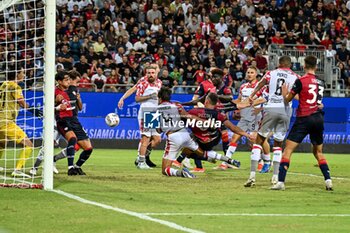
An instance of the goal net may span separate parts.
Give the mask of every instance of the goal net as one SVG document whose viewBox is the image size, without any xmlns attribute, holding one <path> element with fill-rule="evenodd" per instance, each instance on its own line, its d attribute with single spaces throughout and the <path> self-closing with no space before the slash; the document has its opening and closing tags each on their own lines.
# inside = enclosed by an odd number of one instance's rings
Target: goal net
<svg viewBox="0 0 350 233">
<path fill-rule="evenodd" d="M 42 0 L 4 0 L 0 2 L 0 183 L 1 187 L 38 188 L 42 188 L 44 173 L 42 167 L 44 163 L 41 163 L 36 172 L 31 172 L 40 150 L 43 149 L 44 128 L 43 119 L 48 115 L 42 115 L 44 108 L 44 104 L 50 103 L 46 98 L 53 94 L 53 85 L 50 87 L 52 91 L 48 92 L 45 73 L 46 49 L 46 35 L 45 25 L 47 21 L 46 16 L 46 2 Z M 52 169 L 45 167 L 48 171 Z M 46 150 L 47 155 L 50 150 Z M 52 160 L 52 154 L 47 156 L 50 156 Z"/>
</svg>

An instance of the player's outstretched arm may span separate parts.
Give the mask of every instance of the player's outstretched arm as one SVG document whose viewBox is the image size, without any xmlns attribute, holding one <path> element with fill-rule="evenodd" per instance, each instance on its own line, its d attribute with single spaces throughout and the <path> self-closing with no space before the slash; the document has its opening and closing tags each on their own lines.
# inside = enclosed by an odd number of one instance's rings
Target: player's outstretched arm
<svg viewBox="0 0 350 233">
<path fill-rule="evenodd" d="M 247 137 L 250 141 L 254 141 L 255 140 L 254 136 L 249 134 L 243 130 L 239 127 L 233 124 L 228 120 L 227 119 L 224 123 L 224 125 L 232 131 L 232 132 L 237 134 L 243 136 Z"/>
<path fill-rule="evenodd" d="M 186 106 L 193 106 L 199 104 L 197 103 L 201 103 L 204 104 L 206 96 L 208 95 L 206 94 L 202 96 L 203 97 L 198 98 L 198 95 L 194 95 L 193 99 L 192 100 L 187 102 L 181 103 L 181 105 Z M 197 96 L 196 98 L 194 97 Z"/>
<path fill-rule="evenodd" d="M 137 88 L 136 86 L 138 85 L 136 83 L 135 85 L 125 92 L 123 96 L 120 99 L 118 103 L 118 108 L 121 109 L 122 109 L 124 104 L 124 100 L 128 98 L 130 96 L 135 92 L 136 92 Z"/>
<path fill-rule="evenodd" d="M 43 117 L 43 112 L 41 110 L 34 107 L 31 108 L 28 104 L 29 103 L 26 103 L 24 99 L 18 99 L 17 101 L 20 106 L 24 109 L 25 109 L 30 112 L 36 117 L 41 118 Z"/>
<path fill-rule="evenodd" d="M 253 100 L 254 96 L 256 95 L 259 90 L 260 92 L 260 89 L 264 87 L 267 83 L 267 82 L 266 78 L 262 78 L 257 85 L 252 93 L 249 97 L 249 99 Z"/>
</svg>

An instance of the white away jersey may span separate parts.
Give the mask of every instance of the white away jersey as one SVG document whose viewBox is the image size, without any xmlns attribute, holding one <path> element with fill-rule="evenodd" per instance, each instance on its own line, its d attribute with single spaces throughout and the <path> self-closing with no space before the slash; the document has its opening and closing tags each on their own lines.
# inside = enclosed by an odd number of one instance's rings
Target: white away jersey
<svg viewBox="0 0 350 233">
<path fill-rule="evenodd" d="M 283 84 L 287 84 L 290 90 L 291 89 L 295 81 L 299 76 L 291 70 L 287 68 L 280 68 L 267 72 L 263 78 L 267 81 L 269 93 L 268 100 L 264 110 L 271 111 L 289 115 L 291 111 L 292 102 L 285 104 L 284 99 L 282 95 L 282 88 Z"/>
<path fill-rule="evenodd" d="M 166 102 L 162 102 L 158 107 L 157 109 L 161 115 L 161 128 L 162 132 L 173 132 L 178 131 L 182 129 L 186 130 L 184 127 L 184 123 L 181 119 L 181 114 L 180 116 L 181 111 L 184 111 L 182 105 L 176 103 Z"/>
<path fill-rule="evenodd" d="M 255 88 L 258 82 L 257 81 L 253 83 L 246 83 L 242 84 L 239 91 L 239 95 L 241 96 L 241 101 L 244 101 L 249 98 L 250 94 L 251 95 Z M 240 110 L 241 119 L 243 119 L 250 122 L 255 121 L 256 117 L 256 115 L 254 115 L 254 108 L 252 107 L 248 107 Z"/>
<path fill-rule="evenodd" d="M 152 83 L 145 79 L 137 84 L 137 89 L 136 96 L 148 96 L 154 93 L 157 94 L 158 94 L 159 91 L 162 85 L 162 84 L 161 80 L 157 79 Z M 158 106 L 158 99 L 148 99 L 148 100 L 141 102 L 140 108 L 138 116 L 139 119 L 143 119 L 143 112 L 145 108 L 147 112 L 147 108 L 149 108 L 149 110 Z"/>
</svg>

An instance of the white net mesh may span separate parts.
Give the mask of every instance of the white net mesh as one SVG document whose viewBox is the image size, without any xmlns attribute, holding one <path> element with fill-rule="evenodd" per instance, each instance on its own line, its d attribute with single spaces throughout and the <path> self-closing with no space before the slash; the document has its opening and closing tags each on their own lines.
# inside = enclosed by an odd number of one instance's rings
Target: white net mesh
<svg viewBox="0 0 350 233">
<path fill-rule="evenodd" d="M 43 92 L 42 92 L 44 69 L 44 41 L 45 9 L 44 1 L 38 0 L 31 0 L 11 1 L 7 0 L 0 3 L 0 94 L 1 98 L 0 103 L 0 182 L 1 186 L 27 187 L 25 186 L 40 187 L 32 184 L 41 184 L 42 179 L 40 169 L 35 176 L 29 173 L 34 164 L 39 150 L 42 144 L 42 120 L 35 116 L 34 111 L 42 109 L 43 103 Z"/>
</svg>

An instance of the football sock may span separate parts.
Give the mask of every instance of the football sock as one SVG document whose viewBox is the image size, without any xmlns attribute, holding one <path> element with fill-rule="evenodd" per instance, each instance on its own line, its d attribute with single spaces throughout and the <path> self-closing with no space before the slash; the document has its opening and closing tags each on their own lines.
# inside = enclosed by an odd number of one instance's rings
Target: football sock
<svg viewBox="0 0 350 233">
<path fill-rule="evenodd" d="M 278 180 L 280 182 L 285 182 L 285 180 L 287 172 L 288 169 L 290 164 L 290 160 L 288 159 L 286 159 L 282 158 L 281 161 L 279 169 Z"/>
<path fill-rule="evenodd" d="M 226 154 L 229 146 L 229 136 L 227 130 L 225 130 L 222 134 L 222 138 L 221 136 L 222 142 L 222 146 L 224 154 Z"/>
<path fill-rule="evenodd" d="M 182 162 L 186 157 L 186 155 L 181 153 L 177 158 L 177 160 L 176 158 L 177 162 L 182 163 Z"/>
<path fill-rule="evenodd" d="M 152 144 L 150 143 L 147 148 L 146 151 L 146 152 L 145 156 L 148 157 L 150 156 L 152 149 Z"/>
<path fill-rule="evenodd" d="M 82 152 L 81 153 L 79 158 L 77 162 L 76 161 L 76 166 L 81 167 L 86 161 L 87 160 L 88 160 L 93 150 L 94 149 L 90 148 L 86 150 L 85 150 Z"/>
<path fill-rule="evenodd" d="M 20 158 L 16 165 L 16 170 L 20 170 L 25 164 L 27 158 L 29 158 L 33 150 L 33 149 L 34 148 L 25 146 L 21 151 L 19 156 Z"/>
<path fill-rule="evenodd" d="M 282 148 L 280 147 L 273 147 L 273 175 L 278 175 L 279 171 L 279 168 L 282 155 Z"/>
<path fill-rule="evenodd" d="M 169 167 L 168 167 L 166 168 L 165 169 L 165 174 L 168 176 L 173 176 L 182 177 L 182 171 L 180 170 Z"/>
<path fill-rule="evenodd" d="M 67 157 L 67 148 L 64 149 L 59 152 L 59 153 L 54 156 L 54 162 L 55 162 L 66 157 Z"/>
<path fill-rule="evenodd" d="M 235 152 L 237 147 L 237 143 L 230 143 L 227 151 L 226 154 L 227 157 L 232 158 L 232 157 Z"/>
<path fill-rule="evenodd" d="M 264 154 L 263 153 L 262 158 L 264 162 L 264 164 L 270 164 L 271 162 L 271 158 L 270 154 Z"/>
<path fill-rule="evenodd" d="M 203 168 L 201 160 L 197 159 L 194 160 L 194 161 L 197 168 Z"/>
<path fill-rule="evenodd" d="M 138 162 L 141 163 L 145 162 L 145 155 L 140 155 L 138 159 Z"/>
<path fill-rule="evenodd" d="M 251 154 L 251 166 L 250 179 L 255 179 L 256 171 L 258 166 L 259 160 L 261 156 L 262 146 L 257 144 L 254 144 L 253 147 Z"/>
<path fill-rule="evenodd" d="M 74 166 L 74 162 L 75 148 L 75 144 L 77 143 L 77 139 L 74 137 L 73 137 L 69 139 L 67 147 L 67 153 L 68 167 L 70 167 Z"/>
<path fill-rule="evenodd" d="M 331 179 L 330 174 L 329 168 L 326 160 L 324 159 L 318 161 L 320 169 L 323 175 L 325 180 L 330 179 Z"/>
</svg>

